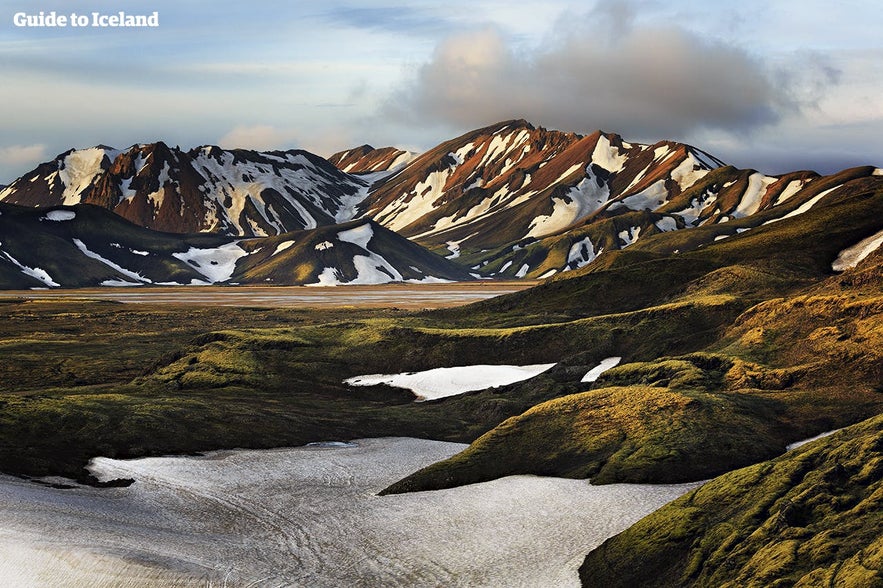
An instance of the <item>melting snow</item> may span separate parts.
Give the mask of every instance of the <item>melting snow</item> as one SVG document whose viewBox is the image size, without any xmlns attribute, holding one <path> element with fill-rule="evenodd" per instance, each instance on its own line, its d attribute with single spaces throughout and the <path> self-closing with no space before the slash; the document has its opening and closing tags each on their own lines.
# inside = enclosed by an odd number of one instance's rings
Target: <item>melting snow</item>
<svg viewBox="0 0 883 588">
<path fill-rule="evenodd" d="M 824 197 L 841 186 L 836 186 L 822 192 L 801 205 L 796 209 L 779 218 L 774 218 L 762 224 L 766 225 L 770 224 L 805 213 L 809 210 Z"/>
<path fill-rule="evenodd" d="M 206 249 L 192 247 L 185 252 L 176 252 L 171 255 L 187 263 L 212 283 L 221 282 L 229 280 L 235 270 L 236 262 L 242 257 L 249 254 L 238 246 L 238 242 L 234 241 L 219 247 Z"/>
<path fill-rule="evenodd" d="M 386 438 L 285 449 L 212 452 L 202 457 L 168 457 L 133 460 L 94 459 L 89 468 L 99 479 L 134 478 L 138 482 L 127 488 L 58 490 L 8 476 L 0 476 L 0 577 L 13 586 L 342 586 L 552 586 L 564 588 L 580 586 L 577 569 L 588 551 L 699 484 L 661 485 L 614 484 L 597 486 L 578 480 L 521 475 L 447 490 L 378 497 L 376 492 L 412 472 L 462 451 L 467 445 L 405 438 Z"/>
<path fill-rule="evenodd" d="M 334 244 L 328 241 L 323 241 L 315 246 L 314 249 L 317 251 L 322 251 L 327 250 L 333 248 Z"/>
<path fill-rule="evenodd" d="M 434 369 L 413 373 L 389 374 L 375 374 L 359 376 L 347 379 L 344 383 L 354 386 L 368 386 L 382 384 L 408 389 L 414 392 L 418 400 L 432 400 L 488 388 L 516 383 L 536 376 L 552 368 L 555 363 L 522 366 L 504 365 L 476 365 Z"/>
<path fill-rule="evenodd" d="M 21 263 L 7 252 L 0 252 L 4 254 L 9 261 L 16 265 L 21 271 L 24 274 L 39 280 L 50 287 L 60 287 L 60 284 L 55 282 L 46 271 L 38 267 L 32 268 Z"/>
<path fill-rule="evenodd" d="M 125 276 L 140 282 L 151 283 L 151 280 L 136 273 L 120 266 L 114 262 L 103 257 L 100 254 L 90 251 L 82 241 L 78 239 L 73 239 L 73 243 L 83 254 L 104 264 Z"/>
<path fill-rule="evenodd" d="M 753 173 L 748 180 L 748 185 L 736 210 L 732 212 L 732 217 L 739 218 L 752 215 L 758 211 L 763 197 L 767 189 L 770 185 L 778 180 L 778 178 L 766 176 L 760 173 Z"/>
<path fill-rule="evenodd" d="M 836 429 L 834 430 L 828 431 L 818 434 L 818 435 L 789 444 L 786 447 L 786 451 L 790 451 L 797 448 L 819 439 L 826 437 L 838 432 L 843 429 Z"/>
<path fill-rule="evenodd" d="M 529 270 L 529 265 L 527 264 L 523 264 L 516 274 L 516 278 L 521 278 L 525 277 Z"/>
<path fill-rule="evenodd" d="M 120 151 L 106 149 L 96 147 L 87 149 L 73 151 L 64 158 L 63 169 L 59 170 L 58 174 L 65 187 L 62 197 L 64 205 L 72 205 L 80 202 L 82 192 L 91 185 L 95 177 L 102 172 L 101 164 L 106 155 L 112 162 Z"/>
<path fill-rule="evenodd" d="M 675 219 L 671 217 L 664 217 L 656 222 L 655 225 L 660 231 L 664 232 L 668 232 L 677 230 L 677 223 Z"/>
<path fill-rule="evenodd" d="M 623 242 L 622 249 L 634 243 L 639 237 L 641 227 L 632 227 L 629 229 L 618 232 L 619 239 Z"/>
<path fill-rule="evenodd" d="M 273 253 L 273 256 L 289 248 L 295 244 L 295 240 L 288 240 L 282 242 L 278 244 Z"/>
<path fill-rule="evenodd" d="M 68 221 L 75 219 L 76 215 L 75 211 L 63 210 L 53 210 L 46 213 L 45 217 L 47 220 L 59 222 Z"/>
<path fill-rule="evenodd" d="M 608 138 L 602 135 L 599 138 L 590 160 L 595 164 L 609 172 L 618 172 L 622 170 L 624 165 L 628 159 L 627 155 L 621 154 L 618 148 L 611 145 Z"/>
<path fill-rule="evenodd" d="M 581 382 L 586 383 L 597 381 L 601 374 L 618 365 L 622 359 L 622 357 L 609 357 L 603 360 L 595 367 L 590 370 L 581 380 Z"/>
<path fill-rule="evenodd" d="M 569 250 L 566 270 L 583 267 L 595 259 L 603 250 L 603 247 L 596 253 L 593 245 L 589 237 L 584 238 L 584 239 L 573 244 Z"/>
<path fill-rule="evenodd" d="M 790 182 L 777 198 L 774 203 L 774 205 L 778 205 L 788 200 L 792 196 L 799 192 L 806 183 L 801 180 L 795 180 Z"/>
<path fill-rule="evenodd" d="M 856 267 L 859 263 L 883 244 L 883 230 L 873 235 L 840 252 L 832 265 L 833 271 L 843 271 L 847 269 Z"/>
</svg>

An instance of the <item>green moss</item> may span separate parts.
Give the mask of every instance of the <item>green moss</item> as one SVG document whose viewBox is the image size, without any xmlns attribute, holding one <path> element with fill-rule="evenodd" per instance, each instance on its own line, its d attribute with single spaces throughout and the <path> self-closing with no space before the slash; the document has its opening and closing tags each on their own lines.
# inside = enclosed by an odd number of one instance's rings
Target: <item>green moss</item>
<svg viewBox="0 0 883 588">
<path fill-rule="evenodd" d="M 866 464 L 878 464 L 882 458 L 883 414 L 768 462 L 725 474 L 649 516 L 589 554 L 580 571 L 584 585 L 640 586 L 771 586 L 818 585 L 873 586 L 883 583 L 879 565 L 883 551 L 879 531 L 883 522 L 883 470 L 874 466 L 866 471 Z"/>
</svg>

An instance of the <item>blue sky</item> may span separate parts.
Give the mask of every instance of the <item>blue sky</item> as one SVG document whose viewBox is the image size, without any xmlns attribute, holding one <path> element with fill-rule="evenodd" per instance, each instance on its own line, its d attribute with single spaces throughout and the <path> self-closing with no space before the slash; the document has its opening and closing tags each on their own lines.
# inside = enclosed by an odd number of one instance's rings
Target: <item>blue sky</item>
<svg viewBox="0 0 883 588">
<path fill-rule="evenodd" d="M 301 147 L 323 155 L 364 143 L 423 150 L 467 130 L 512 117 L 525 118 L 537 125 L 585 133 L 601 128 L 634 141 L 679 140 L 694 144 L 733 164 L 772 173 L 809 168 L 827 172 L 858 164 L 883 165 L 883 37 L 877 32 L 883 9 L 876 0 L 826 2 L 811 0 L 743 1 L 627 0 L 520 2 L 494 0 L 400 1 L 278 1 L 232 2 L 201 0 L 0 0 L 0 104 L 4 105 L 0 141 L 0 184 L 70 148 L 104 144 L 120 147 L 158 140 L 183 147 L 211 144 L 269 149 Z M 160 13 L 159 29 L 25 29 L 13 27 L 14 13 L 48 11 Z"/>
</svg>

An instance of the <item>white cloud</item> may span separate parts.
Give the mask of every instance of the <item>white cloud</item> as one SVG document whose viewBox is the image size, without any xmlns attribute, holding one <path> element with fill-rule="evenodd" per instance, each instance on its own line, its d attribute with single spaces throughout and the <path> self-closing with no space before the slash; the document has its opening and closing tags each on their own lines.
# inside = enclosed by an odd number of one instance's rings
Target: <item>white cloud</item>
<svg viewBox="0 0 883 588">
<path fill-rule="evenodd" d="M 47 159 L 47 154 L 46 145 L 42 144 L 37 144 L 33 145 L 16 145 L 4 147 L 0 147 L 0 165 L 15 167 L 31 164 L 35 165 Z"/>
<path fill-rule="evenodd" d="M 787 89 L 776 84 L 763 65 L 739 49 L 702 39 L 678 28 L 632 28 L 620 19 L 616 27 L 621 35 L 601 35 L 592 24 L 570 28 L 562 39 L 527 54 L 515 52 L 498 29 L 492 27 L 451 36 L 438 46 L 431 60 L 420 68 L 408 87 L 394 95 L 387 113 L 391 119 L 443 121 L 464 127 L 480 126 L 508 118 L 525 118 L 539 124 L 570 130 L 589 131 L 601 128 L 633 136 L 677 137 L 700 127 L 743 131 L 776 122 L 794 102 Z"/>
<path fill-rule="evenodd" d="M 294 148 L 299 143 L 297 132 L 292 129 L 283 129 L 268 125 L 238 125 L 218 140 L 219 147 L 230 149 L 236 148 L 258 150 L 263 151 Z"/>
</svg>

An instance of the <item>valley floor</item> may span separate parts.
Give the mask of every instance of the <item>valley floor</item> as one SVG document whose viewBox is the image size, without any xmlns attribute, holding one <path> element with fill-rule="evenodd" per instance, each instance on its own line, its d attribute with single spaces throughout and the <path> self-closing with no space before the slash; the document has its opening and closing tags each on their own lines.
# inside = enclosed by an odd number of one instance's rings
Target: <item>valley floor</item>
<svg viewBox="0 0 883 588">
<path fill-rule="evenodd" d="M 309 307 L 330 308 L 345 307 L 368 308 L 398 308 L 415 310 L 456 306 L 522 290 L 535 286 L 538 282 L 530 280 L 509 281 L 456 282 L 432 284 L 392 284 L 347 286 L 342 288 L 294 286 L 242 286 L 116 287 L 40 290 L 0 290 L 0 299 L 102 300 L 130 303 L 155 304 L 268 307 Z"/>
</svg>

